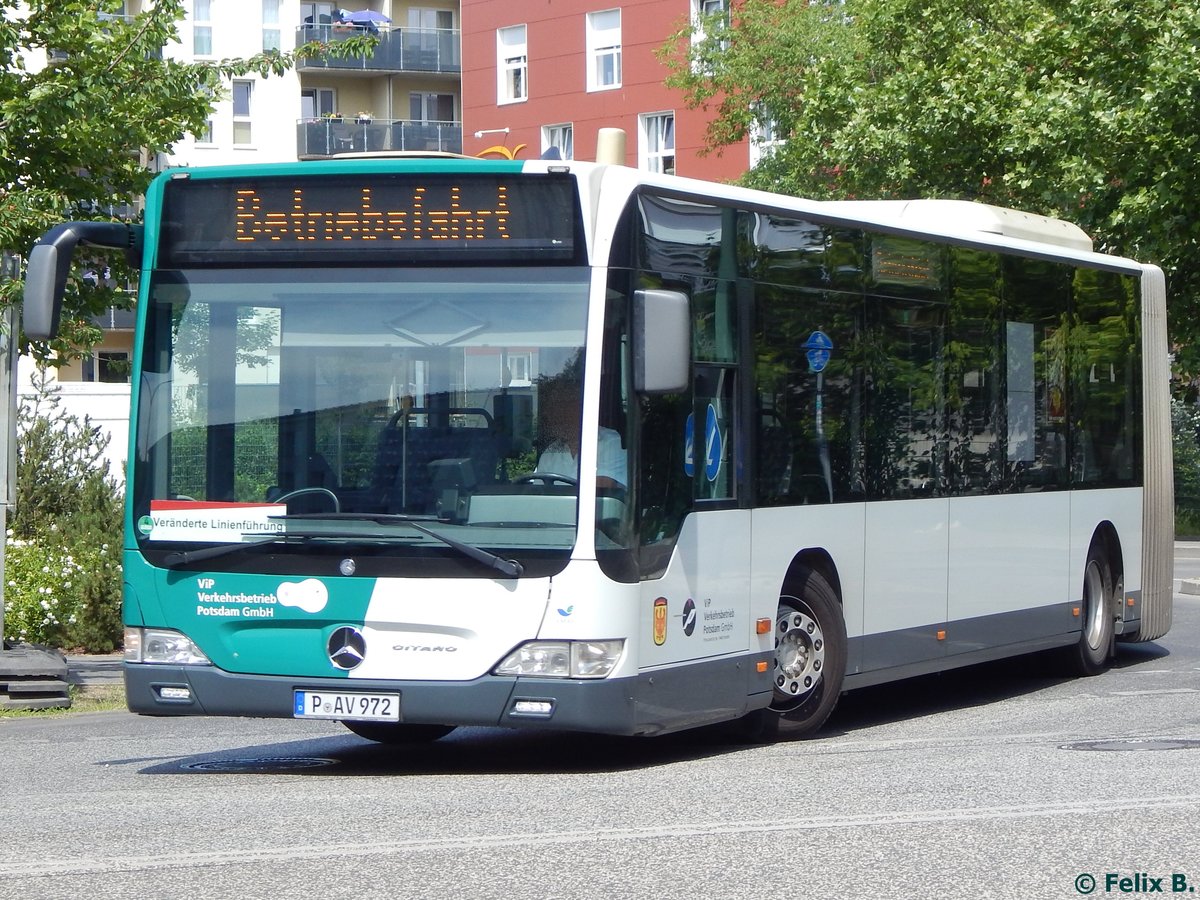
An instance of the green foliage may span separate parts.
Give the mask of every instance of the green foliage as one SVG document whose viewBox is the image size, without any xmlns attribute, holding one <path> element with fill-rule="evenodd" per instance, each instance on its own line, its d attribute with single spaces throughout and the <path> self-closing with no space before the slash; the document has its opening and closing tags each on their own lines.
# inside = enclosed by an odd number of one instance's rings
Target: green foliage
<svg viewBox="0 0 1200 900">
<path fill-rule="evenodd" d="M 0 247 L 23 252 L 51 225 L 67 219 L 107 219 L 106 211 L 134 210 L 152 175 L 142 160 L 167 150 L 187 134 L 200 134 L 213 107 L 231 76 L 282 74 L 301 57 L 318 55 L 351 56 L 370 52 L 377 39 L 367 35 L 329 44 L 306 44 L 291 54 L 267 52 L 243 59 L 186 63 L 165 57 L 164 49 L 179 42 L 178 24 L 185 16 L 185 0 L 157 0 L 136 16 L 122 16 L 119 0 L 25 0 L 20 11 L 12 0 L 0 0 Z M 61 336 L 49 345 L 32 348 L 43 359 L 52 348 L 60 362 L 87 350 L 100 335 L 87 321 L 108 306 L 129 307 L 133 297 L 108 285 L 88 285 L 75 276 L 69 281 Z M 113 267 L 113 284 L 127 283 L 131 275 L 117 253 L 104 261 Z M 0 305 L 20 302 L 20 283 L 0 284 Z M 51 63 L 37 70 L 31 61 L 48 53 Z M 96 260 L 80 259 L 75 270 L 95 268 Z"/>
<path fill-rule="evenodd" d="M 120 570 L 115 545 L 65 547 L 52 535 L 48 538 L 29 541 L 8 537 L 4 562 L 6 579 L 4 621 L 6 637 L 23 642 L 107 652 L 119 646 L 121 641 L 120 600 Z"/>
<path fill-rule="evenodd" d="M 121 644 L 121 574 L 118 557 L 122 526 L 122 498 L 103 455 L 109 440 L 98 428 L 63 411 L 56 389 L 47 388 L 44 377 L 35 379 L 36 396 L 19 410 L 18 433 L 17 496 L 11 517 L 6 568 L 6 599 L 5 632 L 19 639 L 98 651 L 109 651 Z"/>
<path fill-rule="evenodd" d="M 1174 460 L 1176 523 L 1176 534 L 1200 535 L 1200 408 L 1193 403 L 1173 398 L 1171 410 Z"/>
<path fill-rule="evenodd" d="M 751 0 L 737 5 L 728 21 L 718 14 L 704 18 L 698 33 L 685 22 L 655 54 L 672 71 L 666 80 L 667 86 L 684 91 L 690 105 L 706 107 L 712 115 L 708 127 L 708 143 L 715 148 L 741 140 L 768 116 L 786 133 L 792 131 L 794 116 L 804 102 L 808 77 L 824 57 L 853 58 L 857 32 L 843 26 L 843 6 L 805 0 Z"/>
<path fill-rule="evenodd" d="M 718 145 L 745 135 L 748 109 L 776 122 L 790 139 L 744 179 L 753 186 L 822 199 L 875 199 L 925 197 L 976 199 L 1068 219 L 1088 230 L 1099 249 L 1159 264 L 1168 272 L 1171 326 L 1177 364 L 1186 373 L 1200 373 L 1200 222 L 1193 201 L 1200 193 L 1200 128 L 1200 5 L 1164 0 L 1132 4 L 1111 0 L 911 0 L 795 0 L 772 9 L 771 0 L 749 0 L 726 34 L 723 54 L 709 40 L 693 48 L 682 32 L 665 53 L 673 68 L 671 83 L 683 89 L 691 105 L 710 107 L 718 116 L 708 135 Z"/>
</svg>

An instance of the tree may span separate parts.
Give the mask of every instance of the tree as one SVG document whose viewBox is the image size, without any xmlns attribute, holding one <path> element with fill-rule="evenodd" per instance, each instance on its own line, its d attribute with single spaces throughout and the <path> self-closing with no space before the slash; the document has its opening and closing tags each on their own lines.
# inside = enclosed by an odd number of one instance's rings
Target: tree
<svg viewBox="0 0 1200 900">
<path fill-rule="evenodd" d="M 178 24 L 184 16 L 184 0 L 157 0 L 137 16 L 118 15 L 120 0 L 0 0 L 0 247 L 23 252 L 51 225 L 65 219 L 106 219 L 106 209 L 133 209 L 153 176 L 143 163 L 144 155 L 165 152 L 186 134 L 199 134 L 226 79 L 243 74 L 283 74 L 299 57 L 317 55 L 349 56 L 369 53 L 377 39 L 366 35 L 330 44 L 305 44 L 293 53 L 266 52 L 246 59 L 188 63 L 166 58 L 162 49 L 178 42 Z M 133 298 L 110 287 L 121 282 L 122 262 L 115 255 L 99 264 L 113 266 L 116 279 L 71 279 L 64 308 L 62 336 L 50 346 L 33 348 L 41 358 L 52 348 L 62 360 L 89 348 L 100 335 L 88 320 L 109 306 L 129 307 Z M 20 302 L 20 283 L 0 285 L 0 304 Z M 30 58 L 45 52 L 50 63 L 36 72 L 28 66 Z"/>
<path fill-rule="evenodd" d="M 721 143 L 744 136 L 745 108 L 782 125 L 787 142 L 744 179 L 749 185 L 824 199 L 933 197 L 976 199 L 1075 221 L 1092 235 L 1098 249 L 1160 264 L 1168 274 L 1172 339 L 1180 348 L 1176 363 L 1187 373 L 1200 373 L 1200 218 L 1194 212 L 1200 173 L 1194 161 L 1200 146 L 1200 6 L 1175 0 L 974 0 L 849 0 L 845 3 L 749 0 L 723 35 L 724 53 L 713 53 L 713 38 L 690 50 L 678 35 L 669 54 L 673 82 L 693 105 L 710 106 L 717 114 L 709 139 Z M 793 6 L 809 26 L 799 36 L 785 21 Z M 789 73 L 769 73 L 774 60 L 793 60 Z M 764 17 L 776 25 L 754 28 L 751 42 L 745 24 Z M 736 97 L 739 110 L 725 110 L 715 98 Z M 813 28 L 829 34 L 827 43 L 814 38 Z"/>
</svg>

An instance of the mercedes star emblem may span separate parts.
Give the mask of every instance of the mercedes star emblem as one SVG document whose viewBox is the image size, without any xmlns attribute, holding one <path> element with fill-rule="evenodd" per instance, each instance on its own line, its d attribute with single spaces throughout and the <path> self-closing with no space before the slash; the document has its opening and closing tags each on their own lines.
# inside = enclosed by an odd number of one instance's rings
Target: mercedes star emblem
<svg viewBox="0 0 1200 900">
<path fill-rule="evenodd" d="M 364 636 L 357 628 L 350 626 L 342 626 L 333 631 L 328 640 L 328 655 L 333 665 L 344 670 L 354 669 L 364 661 L 366 646 Z"/>
</svg>

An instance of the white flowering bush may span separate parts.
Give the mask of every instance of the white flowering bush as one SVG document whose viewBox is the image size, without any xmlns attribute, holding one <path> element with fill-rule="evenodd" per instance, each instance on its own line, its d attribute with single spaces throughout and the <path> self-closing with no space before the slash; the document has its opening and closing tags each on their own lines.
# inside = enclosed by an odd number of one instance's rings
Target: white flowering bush
<svg viewBox="0 0 1200 900">
<path fill-rule="evenodd" d="M 96 627 L 97 618 L 107 624 L 119 619 L 119 598 L 113 590 L 113 583 L 119 583 L 120 572 L 116 557 L 108 545 L 93 549 L 68 548 L 40 541 L 16 539 L 10 529 L 6 540 L 4 608 L 5 636 L 16 641 L 49 645 L 62 648 L 113 649 L 114 643 L 95 632 L 108 632 L 110 628 Z"/>
<path fill-rule="evenodd" d="M 23 642 L 62 646 L 66 643 L 68 629 L 78 622 L 79 595 L 76 587 L 85 575 L 81 563 L 70 553 L 60 548 L 46 547 L 32 541 L 14 539 L 10 530 L 5 549 L 5 603 L 4 618 L 6 635 Z"/>
</svg>

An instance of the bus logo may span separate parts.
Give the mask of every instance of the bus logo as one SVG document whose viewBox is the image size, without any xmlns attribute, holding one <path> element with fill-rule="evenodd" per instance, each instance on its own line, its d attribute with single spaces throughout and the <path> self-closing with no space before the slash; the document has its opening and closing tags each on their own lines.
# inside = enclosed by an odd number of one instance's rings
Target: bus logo
<svg viewBox="0 0 1200 900">
<path fill-rule="evenodd" d="M 693 634 L 697 617 L 695 604 L 693 599 L 689 598 L 684 604 L 682 620 L 684 634 L 690 637 Z"/>
<path fill-rule="evenodd" d="M 654 601 L 653 638 L 655 645 L 661 646 L 666 642 L 667 632 L 668 602 L 665 597 L 659 597 Z"/>
<path fill-rule="evenodd" d="M 337 668 L 348 671 L 355 668 L 365 660 L 365 638 L 357 628 L 350 626 L 344 626 L 336 629 L 330 636 L 327 646 L 328 653 L 331 663 Z"/>
</svg>

